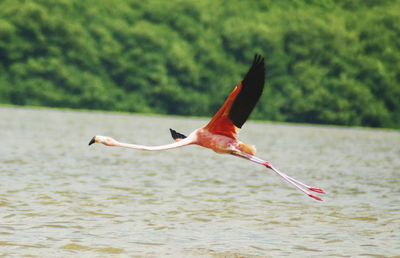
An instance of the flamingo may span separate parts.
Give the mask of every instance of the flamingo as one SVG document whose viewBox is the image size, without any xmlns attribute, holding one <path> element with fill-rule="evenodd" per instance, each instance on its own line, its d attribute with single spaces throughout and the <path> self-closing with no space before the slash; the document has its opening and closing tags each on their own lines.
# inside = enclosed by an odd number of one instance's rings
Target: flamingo
<svg viewBox="0 0 400 258">
<path fill-rule="evenodd" d="M 242 81 L 236 86 L 230 94 L 225 102 L 213 117 L 209 123 L 203 127 L 195 130 L 187 136 L 170 129 L 171 136 L 176 141 L 170 144 L 158 146 L 146 146 L 120 142 L 108 136 L 95 135 L 88 144 L 101 143 L 107 146 L 114 146 L 149 151 L 158 151 L 176 148 L 194 144 L 210 149 L 221 154 L 230 154 L 262 165 L 271 170 L 288 182 L 307 195 L 317 200 L 322 201 L 322 199 L 308 191 L 312 191 L 323 194 L 323 190 L 319 188 L 307 185 L 281 172 L 270 164 L 270 163 L 255 156 L 256 148 L 252 145 L 248 145 L 238 140 L 238 135 L 239 131 L 251 113 L 263 92 L 265 76 L 264 58 L 256 54 L 253 61 L 252 65 Z"/>
</svg>

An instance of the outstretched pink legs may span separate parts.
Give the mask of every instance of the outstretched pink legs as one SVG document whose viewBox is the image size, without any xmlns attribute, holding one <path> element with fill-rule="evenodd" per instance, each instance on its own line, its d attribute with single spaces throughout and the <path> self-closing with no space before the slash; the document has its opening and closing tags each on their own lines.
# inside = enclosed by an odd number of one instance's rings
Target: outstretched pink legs
<svg viewBox="0 0 400 258">
<path fill-rule="evenodd" d="M 241 157 L 256 163 L 263 165 L 268 168 L 270 169 L 280 176 L 285 180 L 291 184 L 310 197 L 320 201 L 322 201 L 323 200 L 319 197 L 309 192 L 310 191 L 313 191 L 319 193 L 324 194 L 324 191 L 321 189 L 313 186 L 309 186 L 300 181 L 289 176 L 281 172 L 275 168 L 267 161 L 261 159 L 257 157 L 249 155 L 240 151 L 235 149 L 231 154 L 236 156 Z M 309 191 L 306 190 L 307 188 Z"/>
</svg>

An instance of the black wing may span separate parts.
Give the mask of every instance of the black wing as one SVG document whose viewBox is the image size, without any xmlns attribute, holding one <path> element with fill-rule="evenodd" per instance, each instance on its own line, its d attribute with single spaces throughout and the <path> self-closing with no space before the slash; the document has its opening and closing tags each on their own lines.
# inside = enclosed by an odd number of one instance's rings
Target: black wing
<svg viewBox="0 0 400 258">
<path fill-rule="evenodd" d="M 182 134 L 177 132 L 174 130 L 170 128 L 171 135 L 174 140 L 180 140 L 186 138 L 186 136 Z"/>
<path fill-rule="evenodd" d="M 240 91 L 234 101 L 229 112 L 229 117 L 233 123 L 236 127 L 241 128 L 248 118 L 258 101 L 263 91 L 265 79 L 265 75 L 264 60 L 261 56 L 256 54 L 253 63 L 251 67 L 242 81 L 242 87 Z"/>
</svg>

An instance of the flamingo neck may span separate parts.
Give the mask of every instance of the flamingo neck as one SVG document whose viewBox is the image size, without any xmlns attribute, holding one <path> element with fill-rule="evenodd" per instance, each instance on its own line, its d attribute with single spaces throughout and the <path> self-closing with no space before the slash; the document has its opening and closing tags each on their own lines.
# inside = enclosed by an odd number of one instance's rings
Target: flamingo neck
<svg viewBox="0 0 400 258">
<path fill-rule="evenodd" d="M 140 145 L 128 143 L 119 142 L 115 140 L 109 145 L 111 146 L 127 148 L 141 150 L 151 151 L 155 151 L 171 149 L 181 147 L 192 144 L 195 144 L 195 139 L 194 134 L 190 134 L 187 138 L 181 140 L 170 144 L 158 146 L 150 146 Z"/>
</svg>

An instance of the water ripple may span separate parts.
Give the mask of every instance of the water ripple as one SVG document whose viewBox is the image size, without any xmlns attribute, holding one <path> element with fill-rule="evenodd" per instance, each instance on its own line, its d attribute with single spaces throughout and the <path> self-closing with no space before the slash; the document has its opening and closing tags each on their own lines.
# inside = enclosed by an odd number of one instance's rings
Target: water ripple
<svg viewBox="0 0 400 258">
<path fill-rule="evenodd" d="M 122 140 L 152 145 L 171 142 L 168 127 L 177 128 L 184 134 L 204 124 L 207 120 L 48 110 L 2 107 L 0 113 L 0 131 L 3 136 L 0 152 L 0 247 L 4 256 L 37 256 L 41 257 L 88 256 L 105 256 L 114 255 L 148 257 L 258 257 L 293 256 L 314 257 L 395 256 L 399 254 L 400 210 L 400 133 L 395 131 L 288 125 L 250 122 L 241 133 L 242 140 L 249 143 L 257 143 L 258 155 L 266 158 L 283 171 L 307 182 L 323 187 L 327 192 L 323 202 L 315 202 L 297 191 L 266 169 L 239 159 L 222 155 L 197 147 L 153 153 L 106 147 L 98 145 L 87 147 L 87 141 L 95 134 L 108 134 Z"/>
</svg>

